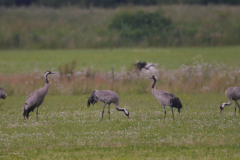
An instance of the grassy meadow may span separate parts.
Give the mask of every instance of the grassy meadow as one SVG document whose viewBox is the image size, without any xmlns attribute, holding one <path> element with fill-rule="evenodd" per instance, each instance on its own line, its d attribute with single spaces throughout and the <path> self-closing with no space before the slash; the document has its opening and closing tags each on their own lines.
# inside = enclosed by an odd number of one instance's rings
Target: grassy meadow
<svg viewBox="0 0 240 160">
<path fill-rule="evenodd" d="M 239 122 L 240 118 L 239 111 L 234 117 L 234 104 L 224 109 L 220 117 L 219 112 L 220 104 L 227 101 L 223 91 L 228 87 L 239 85 L 238 73 L 239 69 L 240 46 L 231 47 L 185 48 L 111 49 L 65 50 L 0 50 L 0 84 L 7 92 L 9 96 L 4 100 L 0 99 L 0 159 L 212 159 L 240 159 L 240 147 Z M 173 121 L 170 108 L 167 107 L 167 117 L 164 121 L 163 108 L 151 93 L 152 81 L 142 78 L 138 80 L 133 78 L 129 80 L 119 77 L 123 70 L 128 70 L 136 60 L 158 63 L 157 67 L 160 71 L 156 88 L 172 92 L 181 99 L 183 106 L 180 114 L 174 109 L 175 117 Z M 58 67 L 73 60 L 74 58 L 77 63 L 74 73 L 82 72 L 89 67 L 95 74 L 76 75 L 70 80 L 56 78 L 49 76 L 50 84 L 49 92 L 39 110 L 39 118 L 36 122 L 35 111 L 31 113 L 28 121 L 23 120 L 22 109 L 27 94 L 44 85 L 43 73 L 47 70 L 58 72 Z M 87 108 L 87 98 L 93 89 L 107 89 L 115 90 L 120 95 L 120 108 L 127 108 L 130 113 L 130 120 L 111 105 L 111 120 L 109 121 L 106 106 L 103 120 L 101 120 L 101 111 L 103 106 L 101 102 Z M 188 72 L 185 66 L 190 66 L 196 74 L 183 78 Z M 113 81 L 101 77 L 111 77 L 111 68 L 115 68 Z M 170 85 L 167 76 L 176 78 Z M 194 84 L 199 78 L 205 81 L 199 81 L 199 87 Z M 221 89 L 212 87 L 218 82 Z M 202 91 L 202 86 L 210 89 Z M 210 70 L 210 73 L 205 73 L 205 69 Z M 228 74 L 228 70 L 234 72 Z"/>
<path fill-rule="evenodd" d="M 21 108 L 25 100 L 25 96 L 10 96 L 6 101 L 1 101 L 0 124 L 1 128 L 0 133 L 1 144 L 0 149 L 0 157 L 3 159 L 95 159 L 240 159 L 239 148 L 239 121 L 240 115 L 234 116 L 234 107 L 230 106 L 223 110 L 222 116 L 219 116 L 219 105 L 226 99 L 223 94 L 177 94 L 183 103 L 183 108 L 180 115 L 175 109 L 175 120 L 172 119 L 171 110 L 167 106 L 167 118 L 164 120 L 163 108 L 152 95 L 148 94 L 140 95 L 124 94 L 120 94 L 120 107 L 124 107 L 128 109 L 130 113 L 130 119 L 120 112 L 111 105 L 111 120 L 109 121 L 106 106 L 103 120 L 101 120 L 101 111 L 104 104 L 98 103 L 88 109 L 86 105 L 87 99 L 87 95 L 77 96 L 47 96 L 39 111 L 39 121 L 37 122 L 35 116 L 35 112 L 31 113 L 28 121 L 24 121 Z"/>
</svg>

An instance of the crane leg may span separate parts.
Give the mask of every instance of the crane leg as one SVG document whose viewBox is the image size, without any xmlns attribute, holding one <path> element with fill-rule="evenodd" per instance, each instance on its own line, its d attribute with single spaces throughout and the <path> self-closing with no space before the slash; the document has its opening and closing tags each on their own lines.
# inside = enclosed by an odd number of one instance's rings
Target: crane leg
<svg viewBox="0 0 240 160">
<path fill-rule="evenodd" d="M 166 117 L 166 110 L 164 105 L 164 120 Z"/>
<path fill-rule="evenodd" d="M 108 112 L 109 116 L 109 121 L 110 119 L 110 105 L 109 103 L 109 108 Z"/>
<path fill-rule="evenodd" d="M 103 120 L 104 109 L 106 104 L 105 103 L 102 111 L 102 118 Z"/>
<path fill-rule="evenodd" d="M 239 109 L 239 115 L 240 113 L 240 107 L 238 103 L 237 102 L 236 100 L 236 104 L 237 103 Z"/>
<path fill-rule="evenodd" d="M 236 102 L 235 105 L 235 112 L 234 116 L 236 116 Z"/>
<path fill-rule="evenodd" d="M 174 114 L 173 109 L 174 108 L 170 107 L 171 111 L 172 111 L 173 119 L 174 121 Z"/>
<path fill-rule="evenodd" d="M 38 108 L 37 106 L 36 117 L 37 122 L 38 120 Z"/>
</svg>

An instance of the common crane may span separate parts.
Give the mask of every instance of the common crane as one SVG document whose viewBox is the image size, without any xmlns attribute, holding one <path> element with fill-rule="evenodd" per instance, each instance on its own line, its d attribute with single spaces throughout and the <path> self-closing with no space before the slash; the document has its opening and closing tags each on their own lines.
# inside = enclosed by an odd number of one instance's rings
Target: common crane
<svg viewBox="0 0 240 160">
<path fill-rule="evenodd" d="M 102 118 L 103 120 L 104 109 L 107 104 L 109 105 L 109 109 L 108 111 L 109 117 L 109 121 L 110 119 L 110 104 L 112 103 L 114 104 L 116 109 L 119 111 L 123 111 L 125 115 L 129 118 L 129 113 L 127 109 L 123 108 L 119 108 L 119 98 L 118 94 L 112 91 L 108 90 L 96 90 L 91 93 L 91 94 L 88 98 L 87 106 L 90 107 L 90 104 L 94 104 L 93 105 L 99 101 L 103 102 L 104 104 L 104 106 L 102 110 Z"/>
<path fill-rule="evenodd" d="M 238 106 L 239 110 L 239 115 L 240 113 L 240 107 L 238 103 L 237 102 L 240 98 L 240 87 L 230 87 L 225 90 L 225 94 L 228 99 L 228 103 L 223 103 L 220 107 L 220 116 L 221 114 L 221 113 L 225 106 L 229 106 L 232 102 L 233 99 L 235 102 L 235 116 L 236 114 L 236 105 Z"/>
<path fill-rule="evenodd" d="M 38 120 L 38 111 L 39 107 L 42 103 L 43 102 L 45 97 L 47 94 L 49 88 L 49 84 L 48 75 L 52 74 L 56 74 L 50 71 L 46 71 L 44 74 L 44 75 L 46 82 L 44 87 L 37 90 L 36 90 L 27 96 L 26 100 L 23 107 L 23 115 L 25 119 L 28 119 L 29 115 L 29 113 L 35 109 L 36 108 L 37 108 L 36 115 L 36 120 Z"/>
<path fill-rule="evenodd" d="M 166 111 L 165 106 L 170 106 L 170 107 L 172 111 L 173 119 L 174 119 L 173 107 L 178 108 L 178 112 L 180 113 L 180 109 L 182 108 L 182 104 L 178 97 L 177 97 L 171 93 L 160 90 L 156 90 L 155 87 L 155 85 L 157 81 L 157 77 L 154 75 L 149 79 L 153 79 L 154 81 L 153 85 L 152 86 L 152 93 L 155 97 L 160 103 L 164 108 L 164 114 L 165 114 L 164 118 L 166 118 Z"/>
<path fill-rule="evenodd" d="M 1 99 L 6 99 L 7 95 L 2 87 L 0 87 L 0 99 L 3 98 Z"/>
</svg>

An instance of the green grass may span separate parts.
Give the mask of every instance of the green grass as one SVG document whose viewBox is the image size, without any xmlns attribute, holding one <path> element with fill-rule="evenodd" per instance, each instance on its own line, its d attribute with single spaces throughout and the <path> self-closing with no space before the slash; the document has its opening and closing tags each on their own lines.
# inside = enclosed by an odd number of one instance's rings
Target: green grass
<svg viewBox="0 0 240 160">
<path fill-rule="evenodd" d="M 10 96 L 5 100 L 0 99 L 0 159 L 212 159 L 240 159 L 239 148 L 240 136 L 239 132 L 240 116 L 237 109 L 237 116 L 234 116 L 234 105 L 226 107 L 223 111 L 222 116 L 219 116 L 219 105 L 227 100 L 223 92 L 218 94 L 185 94 L 180 90 L 177 95 L 182 102 L 184 107 L 179 115 L 174 108 L 175 116 L 175 120 L 172 119 L 171 110 L 167 106 L 167 117 L 164 121 L 163 108 L 151 94 L 120 94 L 120 107 L 124 107 L 128 109 L 130 113 L 129 121 L 124 114 L 116 110 L 112 104 L 111 109 L 111 120 L 109 121 L 106 106 L 104 118 L 105 119 L 101 120 L 101 111 L 104 104 L 98 103 L 88 109 L 86 105 L 88 95 L 47 95 L 44 102 L 40 107 L 39 112 L 39 121 L 37 122 L 35 116 L 35 111 L 31 113 L 28 121 L 24 121 L 22 114 L 22 109 L 26 96 Z M 58 66 L 76 59 L 78 64 L 76 69 L 79 70 L 92 66 L 94 70 L 98 70 L 109 71 L 113 66 L 116 71 L 120 71 L 124 67 L 128 68 L 130 65 L 138 60 L 158 63 L 160 67 L 164 66 L 168 69 L 177 69 L 184 64 L 189 65 L 195 62 L 193 58 L 201 55 L 204 62 L 212 64 L 216 62 L 226 64 L 226 67 L 239 67 L 240 49 L 239 45 L 231 47 L 197 48 L 160 48 L 138 49 L 124 49 L 74 50 L 11 50 L 0 51 L 0 72 L 3 79 L 6 74 L 22 74 L 28 72 L 43 72 L 47 70 L 57 71 Z M 159 82 L 156 89 L 160 89 L 163 85 Z M 20 88 L 26 86 L 24 79 Z M 53 86 L 48 90 L 52 94 Z M 54 82 L 51 77 L 49 81 Z M 148 90 L 150 93 L 150 86 Z"/>
<path fill-rule="evenodd" d="M 120 94 L 120 107 L 126 107 L 130 113 L 129 121 L 124 114 L 118 111 L 111 105 L 111 121 L 108 120 L 108 116 L 107 109 L 105 109 L 104 119 L 101 121 L 101 111 L 104 104 L 98 103 L 88 109 L 86 105 L 88 95 L 76 96 L 47 96 L 39 111 L 39 121 L 37 122 L 35 116 L 35 112 L 31 113 L 28 121 L 24 121 L 22 114 L 22 106 L 25 100 L 25 96 L 10 96 L 5 100 L 0 100 L 0 157 L 3 159 L 240 159 L 239 148 L 240 137 L 239 133 L 240 117 L 238 113 L 234 117 L 234 106 L 232 105 L 223 110 L 222 116 L 219 116 L 219 105 L 227 100 L 223 94 L 177 94 L 183 104 L 183 108 L 180 115 L 175 108 L 175 120 L 173 121 L 170 108 L 167 106 L 167 117 L 164 121 L 163 108 L 151 94 L 140 94 L 136 95 L 126 94 Z"/>
<path fill-rule="evenodd" d="M 160 48 L 138 49 L 103 49 L 75 50 L 4 50 L 0 51 L 0 73 L 8 74 L 11 73 L 22 73 L 39 71 L 44 72 L 47 70 L 57 71 L 59 66 L 60 65 L 64 64 L 76 59 L 77 63 L 77 70 L 79 70 L 92 66 L 94 70 L 98 70 L 109 71 L 114 67 L 115 71 L 121 71 L 124 67 L 128 68 L 134 63 L 138 60 L 143 61 L 158 63 L 159 67 L 163 66 L 167 69 L 177 69 L 184 64 L 187 65 L 191 64 L 195 61 L 192 59 L 200 54 L 203 58 L 204 62 L 211 63 L 215 61 L 219 63 L 222 62 L 228 66 L 235 67 L 239 65 L 240 51 L 240 46 L 233 46 L 229 47 L 221 47 L 191 48 Z"/>
</svg>

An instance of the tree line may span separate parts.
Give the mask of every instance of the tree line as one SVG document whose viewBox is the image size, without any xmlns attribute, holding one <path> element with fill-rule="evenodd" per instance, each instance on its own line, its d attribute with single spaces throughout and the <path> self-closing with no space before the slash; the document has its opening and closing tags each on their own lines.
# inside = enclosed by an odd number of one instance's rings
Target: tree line
<svg viewBox="0 0 240 160">
<path fill-rule="evenodd" d="M 189 5 L 196 4 L 202 5 L 215 4 L 223 4 L 234 5 L 238 5 L 240 4 L 240 0 L 0 0 L 0 6 L 12 7 L 15 6 L 24 6 L 35 5 L 53 7 L 60 7 L 76 5 L 81 7 L 85 7 L 88 8 L 92 6 L 95 7 L 116 7 L 119 5 L 126 5 L 130 4 L 137 5 L 147 5 L 176 4 L 191 4 Z"/>
</svg>

